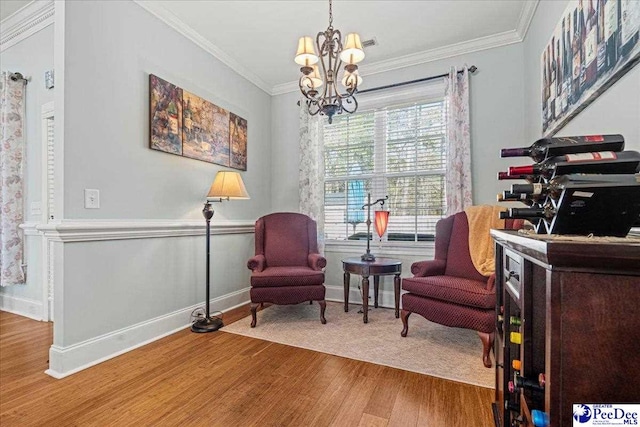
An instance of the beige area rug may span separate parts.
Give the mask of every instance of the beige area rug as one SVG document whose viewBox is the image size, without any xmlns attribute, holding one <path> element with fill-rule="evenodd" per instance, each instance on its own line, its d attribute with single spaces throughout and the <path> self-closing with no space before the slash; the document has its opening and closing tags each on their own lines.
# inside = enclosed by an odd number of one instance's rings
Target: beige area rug
<svg viewBox="0 0 640 427">
<path fill-rule="evenodd" d="M 482 361 L 482 346 L 476 331 L 448 327 L 433 323 L 413 313 L 409 319 L 409 332 L 406 338 L 401 338 L 402 321 L 395 318 L 393 309 L 375 308 L 369 309 L 369 323 L 363 324 L 359 305 L 350 305 L 350 311 L 345 314 L 342 303 L 327 303 L 326 324 L 322 325 L 319 319 L 319 307 L 316 302 L 312 305 L 306 304 L 286 306 L 272 306 L 258 312 L 257 328 L 250 328 L 250 316 L 224 327 L 223 331 L 368 362 L 489 388 L 494 388 L 495 371 L 484 367 Z"/>
</svg>

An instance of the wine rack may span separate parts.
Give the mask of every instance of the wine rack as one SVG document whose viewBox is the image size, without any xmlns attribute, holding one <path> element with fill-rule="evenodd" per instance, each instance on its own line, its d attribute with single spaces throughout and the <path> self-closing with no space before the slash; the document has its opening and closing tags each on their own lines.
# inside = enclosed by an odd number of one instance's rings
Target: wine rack
<svg viewBox="0 0 640 427">
<path fill-rule="evenodd" d="M 496 337 L 494 349 L 496 359 L 494 416 L 496 427 L 549 425 L 555 427 L 573 426 L 573 403 L 631 403 L 640 400 L 640 353 L 637 346 L 640 341 L 640 254 L 640 239 L 628 238 L 628 243 L 604 243 L 560 241 L 540 236 L 533 238 L 510 231 L 492 230 L 492 235 L 496 243 Z"/>
<path fill-rule="evenodd" d="M 530 207 L 521 209 L 513 208 L 501 214 L 501 218 L 524 218 L 530 220 L 537 234 L 564 234 L 614 236 L 626 236 L 634 225 L 640 225 L 640 174 L 636 174 L 640 169 L 640 153 L 633 151 L 624 151 L 624 138 L 620 135 L 593 135 L 587 136 L 560 138 L 550 138 L 537 141 L 530 147 L 515 149 L 502 149 L 502 156 L 528 156 L 538 161 L 535 165 L 509 168 L 509 172 L 498 172 L 498 179 L 526 179 L 531 185 L 512 185 L 512 189 L 498 196 L 498 201 L 520 201 Z M 536 188 L 539 192 L 519 192 L 523 187 Z M 591 152 L 595 146 L 616 151 Z M 554 153 L 555 157 L 549 157 L 549 153 Z"/>
</svg>

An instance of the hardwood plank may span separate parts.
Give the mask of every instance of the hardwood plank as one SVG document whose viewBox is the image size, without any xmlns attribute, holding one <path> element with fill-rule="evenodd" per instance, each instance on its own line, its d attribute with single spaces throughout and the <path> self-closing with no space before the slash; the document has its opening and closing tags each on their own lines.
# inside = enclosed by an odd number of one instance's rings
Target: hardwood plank
<svg viewBox="0 0 640 427">
<path fill-rule="evenodd" d="M 223 332 L 197 335 L 186 329 L 61 380 L 56 380 L 44 374 L 48 361 L 48 351 L 52 341 L 52 324 L 36 321 L 0 311 L 0 423 L 3 427 L 54 425 L 113 425 L 300 426 L 482 426 L 491 425 L 491 390 L 382 366 Z M 246 319 L 249 306 L 244 306 L 224 315 L 225 323 Z"/>
<path fill-rule="evenodd" d="M 363 413 L 359 423 L 357 427 L 386 427 L 388 424 L 388 419 L 378 417 L 367 413 Z"/>
</svg>

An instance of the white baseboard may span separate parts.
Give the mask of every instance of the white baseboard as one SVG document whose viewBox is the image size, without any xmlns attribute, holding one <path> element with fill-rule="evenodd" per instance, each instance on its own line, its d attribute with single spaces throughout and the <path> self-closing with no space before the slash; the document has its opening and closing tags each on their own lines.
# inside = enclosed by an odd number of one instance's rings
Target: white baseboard
<svg viewBox="0 0 640 427">
<path fill-rule="evenodd" d="M 42 321 L 43 306 L 41 302 L 29 299 L 10 296 L 4 294 L 0 294 L 0 310 L 23 316 L 40 321 Z"/>
<path fill-rule="evenodd" d="M 191 326 L 191 314 L 197 307 L 203 307 L 204 303 L 188 307 L 94 338 L 66 347 L 52 345 L 49 352 L 50 361 L 49 368 L 45 373 L 55 378 L 60 379 L 125 353 Z M 249 287 L 241 290 L 212 299 L 210 307 L 211 311 L 228 311 L 249 302 Z"/>
</svg>

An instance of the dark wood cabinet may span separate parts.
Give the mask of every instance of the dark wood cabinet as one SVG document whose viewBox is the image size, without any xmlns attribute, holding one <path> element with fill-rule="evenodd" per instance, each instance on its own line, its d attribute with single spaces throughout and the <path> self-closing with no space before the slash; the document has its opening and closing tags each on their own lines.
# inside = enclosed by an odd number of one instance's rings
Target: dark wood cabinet
<svg viewBox="0 0 640 427">
<path fill-rule="evenodd" d="M 495 354 L 496 358 L 496 393 L 494 405 L 495 426 L 532 425 L 532 410 L 546 412 L 552 427 L 572 426 L 572 404 L 640 402 L 640 239 L 611 242 L 568 241 L 529 237 L 514 231 L 492 230 L 496 248 L 496 287 L 497 297 Z M 529 387 L 514 387 L 519 382 L 528 382 Z"/>
</svg>

